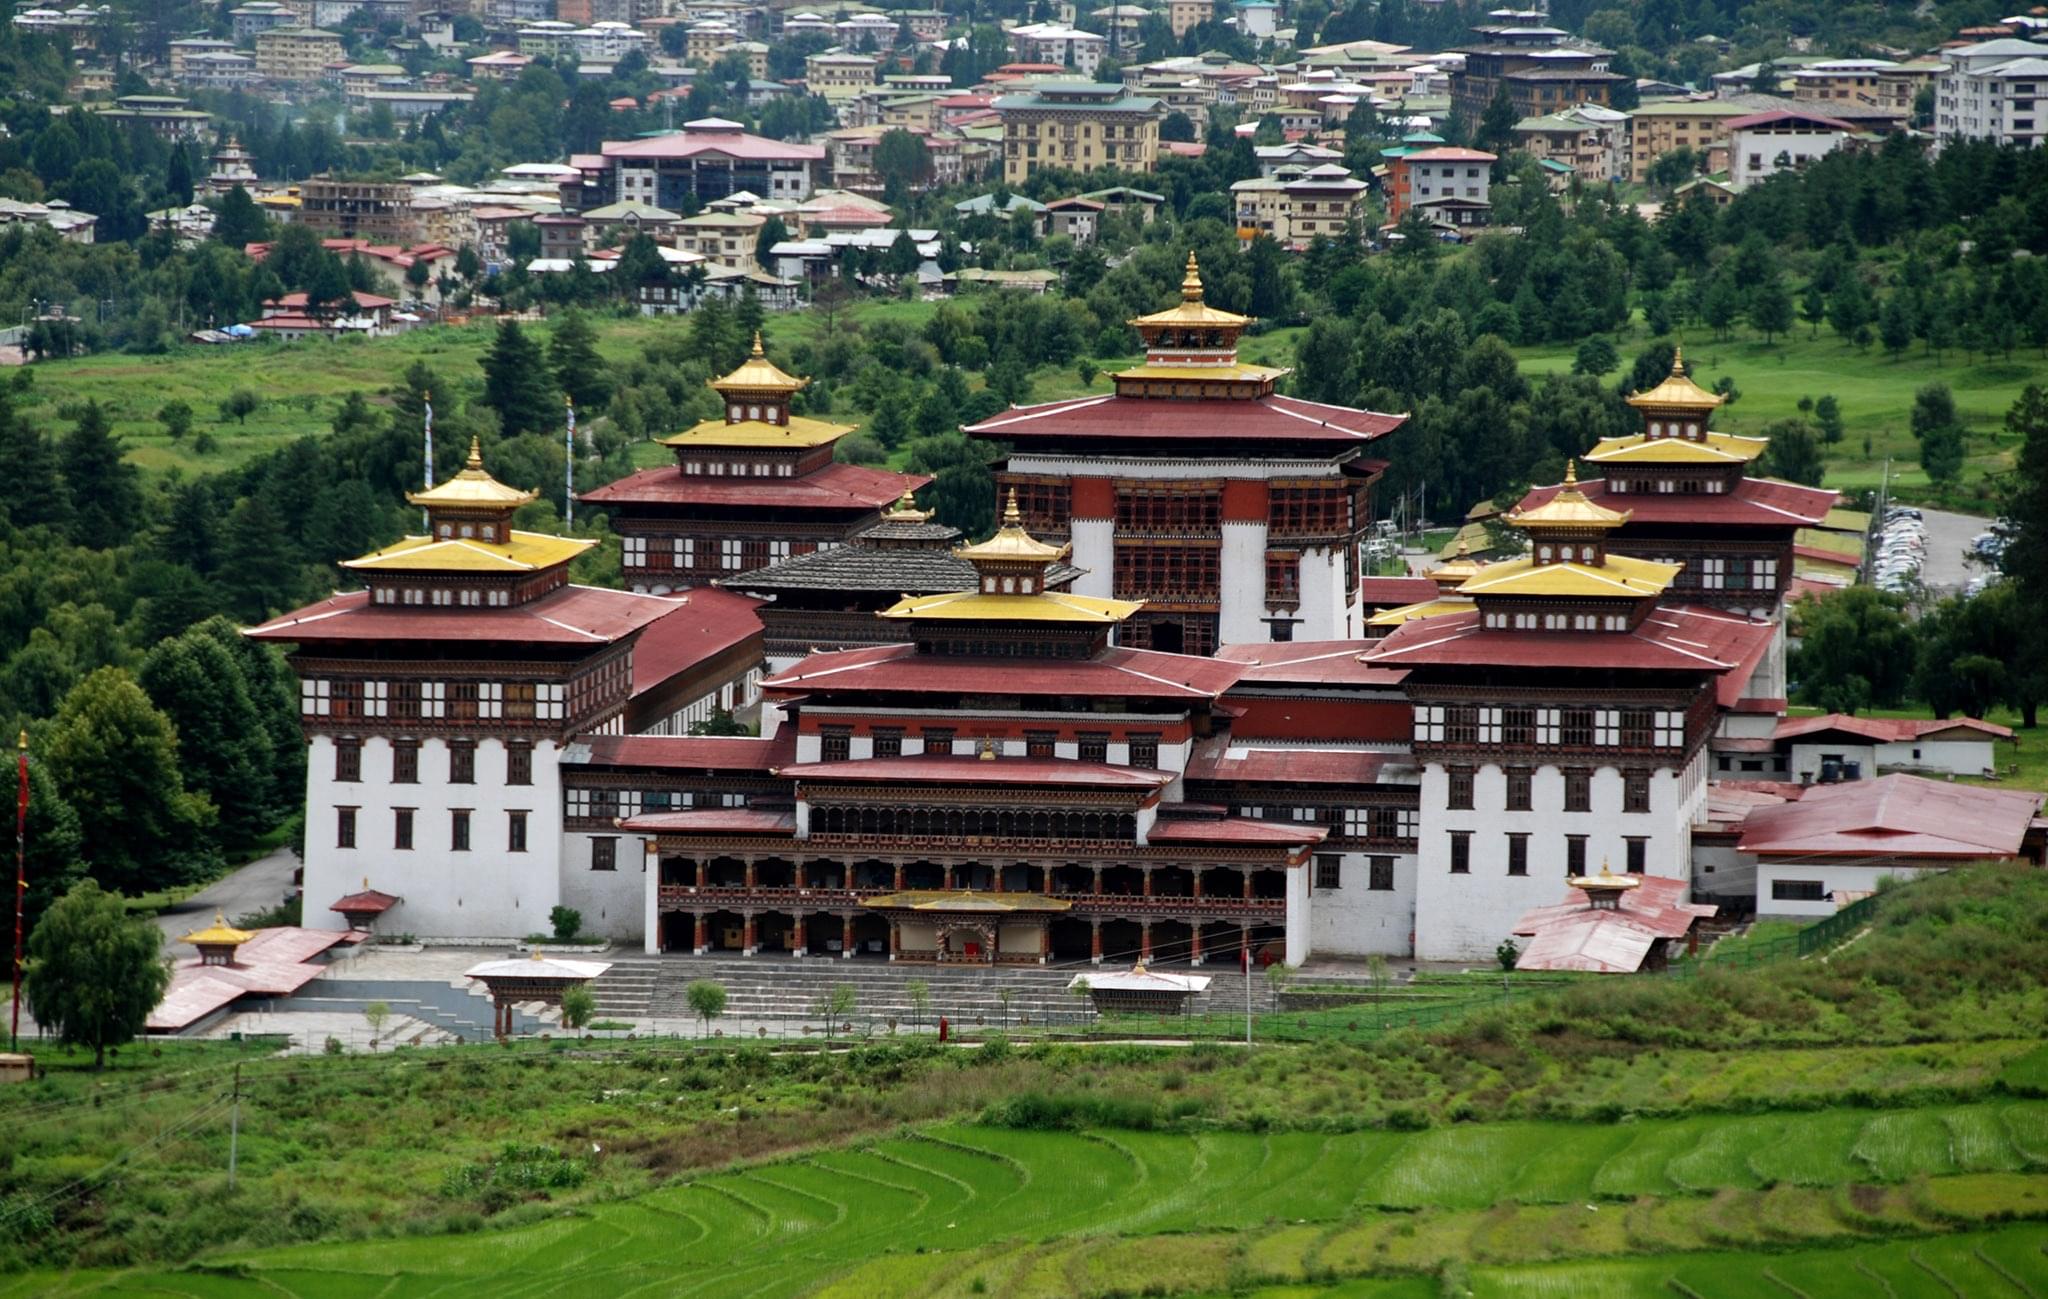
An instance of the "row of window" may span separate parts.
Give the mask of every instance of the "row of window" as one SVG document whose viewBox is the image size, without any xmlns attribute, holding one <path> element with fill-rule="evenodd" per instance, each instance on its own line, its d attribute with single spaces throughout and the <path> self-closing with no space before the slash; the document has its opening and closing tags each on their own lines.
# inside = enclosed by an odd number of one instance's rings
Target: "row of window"
<svg viewBox="0 0 2048 1299">
<path fill-rule="evenodd" d="M 1195 597 L 1214 598 L 1220 591 L 1220 548 L 1214 545 L 1116 545 L 1114 557 L 1114 581 L 1118 597 L 1153 598 Z"/>
<path fill-rule="evenodd" d="M 453 784 L 476 784 L 476 743 L 458 741 L 447 744 L 447 782 Z M 392 767 L 390 781 L 395 784 L 419 783 L 420 741 L 399 740 L 391 745 Z M 362 740 L 341 738 L 335 742 L 335 782 L 358 783 L 362 778 Z M 532 750 L 529 744 L 509 744 L 505 746 L 506 766 L 503 783 L 509 785 L 532 785 Z"/>
<path fill-rule="evenodd" d="M 371 587 L 371 599 L 373 604 L 447 607 L 507 607 L 512 603 L 512 590 L 503 587 L 477 588 L 434 587 L 428 588 L 378 586 Z"/>
<path fill-rule="evenodd" d="M 1262 805 L 1237 805 L 1232 808 L 1233 815 L 1254 819 L 1285 818 L 1294 822 L 1325 825 L 1349 838 L 1381 840 L 1413 840 L 1419 832 L 1419 813 L 1418 809 L 1392 806 L 1338 807 L 1297 806 L 1290 808 Z"/>
<path fill-rule="evenodd" d="M 502 682 L 374 681 L 310 679 L 301 680 L 301 712 L 304 717 L 421 720 L 562 720 L 566 714 L 567 686 L 561 683 Z"/>
<path fill-rule="evenodd" d="M 691 460 L 683 462 L 682 469 L 686 475 L 749 477 L 793 477 L 795 473 L 794 463 L 787 461 L 701 461 Z"/>
<path fill-rule="evenodd" d="M 1529 833 L 1507 833 L 1505 837 L 1506 875 L 1526 877 L 1529 873 Z M 1448 870 L 1452 874 L 1471 874 L 1473 832 L 1454 831 L 1449 834 Z M 1566 835 L 1564 839 L 1566 873 L 1569 878 L 1587 875 L 1587 835 Z M 1626 873 L 1639 875 L 1645 873 L 1648 839 L 1640 837 L 1624 838 Z"/>
<path fill-rule="evenodd" d="M 748 806 L 748 795 L 743 792 L 719 792 L 648 790 L 644 791 L 595 788 L 568 788 L 564 794 L 565 815 L 571 819 L 595 819 L 608 822 L 614 819 L 636 816 L 642 812 L 661 812 L 694 808 L 742 808 Z"/>
<path fill-rule="evenodd" d="M 1722 478 L 1639 478 L 1609 477 L 1609 489 L 1618 494 L 1641 493 L 1656 494 L 1724 494 L 1728 485 Z"/>
<path fill-rule="evenodd" d="M 941 755 L 976 752 L 976 740 L 959 736 L 954 728 L 924 727 L 917 733 L 922 742 L 922 753 Z M 840 726 L 820 727 L 820 762 L 848 761 L 851 756 L 852 728 Z M 1125 766 L 1158 769 L 1160 735 L 1149 733 L 1128 736 L 1129 757 Z M 1074 735 L 1078 759 L 1083 762 L 1108 763 L 1109 732 L 1083 732 Z M 902 755 L 906 729 L 899 727 L 875 727 L 871 732 L 873 757 L 893 757 Z M 1025 756 L 1033 758 L 1055 758 L 1061 735 L 1053 730 L 1028 730 L 1025 734 Z"/>
<path fill-rule="evenodd" d="M 622 564 L 624 568 L 695 569 L 697 561 L 697 540 L 690 537 L 665 538 L 628 535 L 622 538 Z M 706 538 L 706 557 L 717 556 L 718 566 L 728 571 L 757 568 L 792 557 L 793 542 L 787 540 L 725 538 L 714 542 Z"/>
<path fill-rule="evenodd" d="M 1479 745 L 1656 748 L 1682 748 L 1686 739 L 1686 715 L 1682 711 L 1633 708 L 1605 709 L 1444 705 L 1416 705 L 1414 709 L 1414 738 L 1417 743 Z"/>
<path fill-rule="evenodd" d="M 1498 610 L 1490 610 L 1484 614 L 1484 626 L 1495 629 L 1534 630 L 1540 628 L 1547 631 L 1626 631 L 1629 627 L 1629 614 L 1611 613 L 1606 614 L 1547 612 L 1540 615 L 1532 611 L 1510 613 Z"/>
<path fill-rule="evenodd" d="M 1526 768 L 1510 768 L 1505 773 L 1504 811 L 1533 811 L 1533 772 Z M 1562 809 L 1567 812 L 1591 812 L 1591 772 L 1586 769 L 1565 769 Z M 1467 767 L 1452 767 L 1447 771 L 1447 806 L 1449 810 L 1474 810 L 1475 769 Z M 1650 778 L 1647 772 L 1623 772 L 1623 813 L 1650 812 Z"/>
<path fill-rule="evenodd" d="M 416 808 L 393 808 L 393 850 L 410 851 L 415 847 Z M 359 807 L 339 806 L 336 810 L 336 847 L 342 849 L 358 848 Z M 473 809 L 450 809 L 450 850 L 458 852 L 471 851 Z M 507 852 L 523 853 L 528 850 L 528 810 L 507 811 Z"/>
<path fill-rule="evenodd" d="M 1342 887 L 1342 856 L 1332 854 L 1318 854 L 1315 859 L 1315 889 L 1324 891 L 1337 890 Z M 1367 887 L 1369 891 L 1391 891 L 1394 887 L 1394 858 L 1383 856 L 1374 856 L 1367 859 Z"/>
</svg>

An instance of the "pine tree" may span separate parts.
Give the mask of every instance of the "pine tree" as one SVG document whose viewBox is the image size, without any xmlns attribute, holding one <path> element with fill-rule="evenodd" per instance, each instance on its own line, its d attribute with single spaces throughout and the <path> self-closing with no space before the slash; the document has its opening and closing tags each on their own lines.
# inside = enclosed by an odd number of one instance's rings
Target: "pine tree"
<svg viewBox="0 0 2048 1299">
<path fill-rule="evenodd" d="M 291 550 L 284 542 L 285 526 L 265 495 L 259 493 L 243 499 L 231 513 L 224 536 L 217 576 L 229 611 L 252 623 L 290 605 L 299 593 L 300 575 Z"/>
<path fill-rule="evenodd" d="M 185 144 L 179 143 L 172 148 L 167 168 L 166 191 L 175 205 L 182 207 L 192 204 L 194 193 L 193 176 L 191 159 Z"/>
<path fill-rule="evenodd" d="M 1814 406 L 1814 417 L 1824 443 L 1831 444 L 1838 443 L 1843 439 L 1845 430 L 1838 400 L 1833 395 L 1822 395 Z"/>
<path fill-rule="evenodd" d="M 595 348 L 596 333 L 582 312 L 570 311 L 558 318 L 547 356 L 558 386 L 573 399 L 581 415 L 594 416 L 609 399 L 610 385 L 604 373 L 604 363 Z"/>
<path fill-rule="evenodd" d="M 554 382 L 544 363 L 539 346 L 520 327 L 516 319 L 502 321 L 490 351 L 479 361 L 486 375 L 484 401 L 499 414 L 502 432 L 507 435 L 553 429 L 561 416 Z"/>
<path fill-rule="evenodd" d="M 137 674 L 139 684 L 176 730 L 180 770 L 188 788 L 211 799 L 218 811 L 220 832 L 227 844 L 247 844 L 271 827 L 266 768 L 270 756 L 261 721 L 235 659 L 209 635 L 190 632 L 158 643 L 144 659 Z"/>
<path fill-rule="evenodd" d="M 1812 280 L 1806 285 L 1801 298 L 1800 315 L 1811 327 L 1811 337 L 1817 339 L 1820 326 L 1827 318 L 1827 297 L 1818 280 Z"/>
<path fill-rule="evenodd" d="M 136 468 L 123 462 L 121 442 L 113 436 L 105 410 L 94 400 L 88 400 L 73 430 L 61 444 L 62 469 L 73 505 L 70 530 L 74 543 L 94 549 L 107 549 L 128 543 L 141 519 L 143 501 Z"/>
<path fill-rule="evenodd" d="M 237 185 L 222 198 L 212 233 L 213 239 L 227 247 L 239 250 L 251 243 L 266 241 L 270 232 L 268 219 L 242 186 Z"/>
<path fill-rule="evenodd" d="M 0 494 L 0 507 L 15 527 L 62 526 L 70 519 L 69 492 L 58 470 L 57 458 L 48 440 L 14 411 L 5 391 L 0 389 L 0 482 L 6 483 L 6 491 Z"/>
<path fill-rule="evenodd" d="M 159 550 L 165 559 L 184 565 L 202 575 L 211 571 L 217 560 L 220 520 L 214 493 L 205 482 L 193 482 L 178 487 L 172 497 L 170 516 L 164 526 Z"/>
<path fill-rule="evenodd" d="M 297 678 L 278 648 L 243 636 L 235 624 L 226 617 L 214 616 L 192 628 L 192 633 L 210 636 L 235 659 L 271 754 L 266 770 L 266 790 L 275 816 L 285 815 L 302 801 L 305 773 L 305 745 L 301 734 Z"/>
<path fill-rule="evenodd" d="M 1789 292 L 1774 272 L 1758 284 L 1752 295 L 1748 313 L 1750 324 L 1765 335 L 1766 344 L 1772 342 L 1775 335 L 1789 330 L 1793 323 L 1793 305 Z"/>
</svg>

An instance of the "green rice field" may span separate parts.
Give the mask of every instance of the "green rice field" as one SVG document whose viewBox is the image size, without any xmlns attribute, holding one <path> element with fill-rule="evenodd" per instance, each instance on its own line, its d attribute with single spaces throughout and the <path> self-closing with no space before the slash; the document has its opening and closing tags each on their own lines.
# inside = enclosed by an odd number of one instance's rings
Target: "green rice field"
<svg viewBox="0 0 2048 1299">
<path fill-rule="evenodd" d="M 1752 1295 L 2038 1297 L 2048 1282 L 2048 1101 L 2008 1100 L 1893 1111 L 1848 1109 L 1599 1124 L 1476 1123 L 1412 1132 L 1062 1132 L 948 1124 L 695 1178 L 648 1194 L 562 1212 L 516 1228 L 457 1236 L 380 1238 L 218 1255 L 178 1270 L 0 1277 L 0 1297 L 143 1294 L 211 1299 L 370 1299 L 374 1296 L 846 1296 L 1223 1294 L 1425 1296 L 1463 1276 L 1475 1296 Z"/>
</svg>

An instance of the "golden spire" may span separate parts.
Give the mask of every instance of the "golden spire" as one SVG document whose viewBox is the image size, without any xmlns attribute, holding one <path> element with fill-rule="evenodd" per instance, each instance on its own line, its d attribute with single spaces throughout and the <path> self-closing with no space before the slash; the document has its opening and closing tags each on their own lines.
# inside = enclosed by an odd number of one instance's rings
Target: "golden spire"
<svg viewBox="0 0 2048 1299">
<path fill-rule="evenodd" d="M 883 517 L 887 521 L 920 523 L 930 520 L 932 512 L 918 509 L 913 489 L 907 488 L 895 504 Z"/>
<path fill-rule="evenodd" d="M 1567 472 L 1563 485 L 1566 490 L 1578 492 L 1578 483 L 1576 477 L 1576 459 L 1568 459 Z"/>
<path fill-rule="evenodd" d="M 480 453 L 480 440 L 477 435 L 473 435 L 465 466 L 469 470 L 482 470 L 483 466 Z"/>
<path fill-rule="evenodd" d="M 1608 509 L 1589 500 L 1580 488 L 1576 475 L 1576 461 L 1570 460 L 1563 484 L 1550 500 L 1531 509 L 1512 511 L 1503 517 L 1504 523 L 1523 528 L 1607 529 L 1622 526 L 1630 516 L 1629 512 Z"/>
<path fill-rule="evenodd" d="M 1014 486 L 1009 493 L 999 529 L 988 541 L 956 548 L 953 554 L 971 562 L 983 560 L 1048 563 L 1065 557 L 1070 548 L 1042 542 L 1031 536 L 1025 527 Z"/>
<path fill-rule="evenodd" d="M 761 331 L 756 330 L 753 335 L 751 351 L 751 355 L 755 357 L 761 357 L 765 355 Z"/>
<path fill-rule="evenodd" d="M 1684 367 L 1682 355 L 1682 344 L 1674 346 L 1674 354 L 1671 372 L 1671 377 L 1684 377 L 1686 372 Z"/>
<path fill-rule="evenodd" d="M 1183 300 L 1192 303 L 1200 303 L 1203 299 L 1204 290 L 1200 275 L 1196 253 L 1191 249 L 1189 253 L 1182 288 Z"/>
<path fill-rule="evenodd" d="M 979 761 L 993 761 L 997 758 L 994 749 L 994 742 L 992 737 L 984 737 L 979 755 Z"/>
<path fill-rule="evenodd" d="M 495 508 L 515 508 L 537 498 L 538 492 L 521 491 L 499 482 L 483 466 L 479 437 L 473 436 L 464 469 L 433 487 L 420 492 L 407 492 L 407 501 L 413 505 Z"/>
<path fill-rule="evenodd" d="M 1021 528 L 1023 523 L 1016 490 L 1013 486 L 1009 491 L 1002 521 L 1002 525 L 1006 528 L 1016 527 Z"/>
</svg>

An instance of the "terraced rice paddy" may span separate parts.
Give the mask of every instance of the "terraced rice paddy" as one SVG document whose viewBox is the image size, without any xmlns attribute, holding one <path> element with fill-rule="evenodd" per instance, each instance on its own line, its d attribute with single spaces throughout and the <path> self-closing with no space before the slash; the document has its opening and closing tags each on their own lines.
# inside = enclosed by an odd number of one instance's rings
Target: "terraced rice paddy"
<svg viewBox="0 0 2048 1299">
<path fill-rule="evenodd" d="M 740 1296 L 993 1294 L 1044 1297 L 1138 1292 L 1191 1295 L 1275 1283 L 1279 1294 L 1422 1295 L 1415 1279 L 1447 1264 L 1470 1265 L 1476 1295 L 1957 1295 L 2024 1298 L 2048 1293 L 2048 1226 L 2036 1221 L 1987 1233 L 2001 1219 L 2048 1219 L 2048 1102 L 2009 1101 L 1889 1112 L 1843 1110 L 1597 1125 L 1507 1122 L 1406 1133 L 1054 1133 L 956 1125 L 703 1177 L 631 1200 L 593 1206 L 528 1226 L 456 1237 L 383 1239 L 248 1253 L 176 1272 L 7 1278 L 0 1297 L 140 1293 L 209 1299 L 608 1295 Z"/>
</svg>

